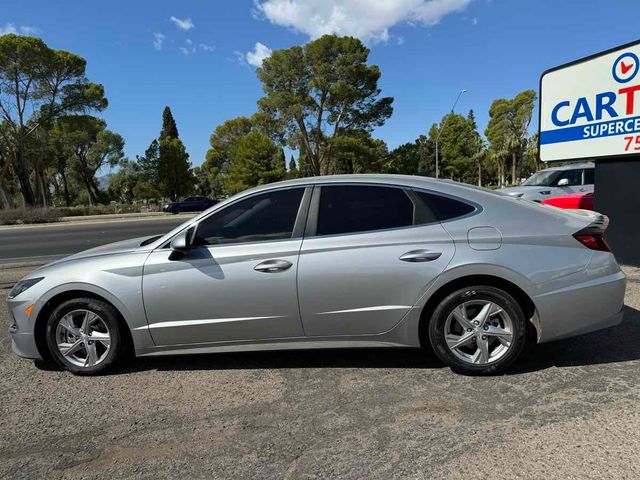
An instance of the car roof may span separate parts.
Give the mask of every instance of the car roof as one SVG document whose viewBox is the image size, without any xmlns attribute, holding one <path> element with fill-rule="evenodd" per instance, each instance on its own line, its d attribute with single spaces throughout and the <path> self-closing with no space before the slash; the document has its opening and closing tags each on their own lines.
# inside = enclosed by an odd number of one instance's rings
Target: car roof
<svg viewBox="0 0 640 480">
<path fill-rule="evenodd" d="M 587 163 L 572 164 L 560 166 L 556 166 L 544 169 L 543 171 L 572 170 L 577 169 L 590 168 L 594 168 L 595 164 L 592 162 L 585 162 Z"/>
</svg>

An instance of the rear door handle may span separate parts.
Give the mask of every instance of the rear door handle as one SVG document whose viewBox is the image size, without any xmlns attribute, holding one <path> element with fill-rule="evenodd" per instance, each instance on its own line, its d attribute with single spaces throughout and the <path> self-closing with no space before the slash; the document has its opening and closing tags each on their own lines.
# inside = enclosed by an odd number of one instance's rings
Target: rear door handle
<svg viewBox="0 0 640 480">
<path fill-rule="evenodd" d="M 439 258 L 442 254 L 441 252 L 437 252 L 426 250 L 421 249 L 407 252 L 398 258 L 401 260 L 408 262 L 426 262 L 435 260 Z"/>
<path fill-rule="evenodd" d="M 275 273 L 287 270 L 292 266 L 292 263 L 285 260 L 276 259 L 265 261 L 255 266 L 254 270 L 261 272 L 268 273 Z"/>
</svg>

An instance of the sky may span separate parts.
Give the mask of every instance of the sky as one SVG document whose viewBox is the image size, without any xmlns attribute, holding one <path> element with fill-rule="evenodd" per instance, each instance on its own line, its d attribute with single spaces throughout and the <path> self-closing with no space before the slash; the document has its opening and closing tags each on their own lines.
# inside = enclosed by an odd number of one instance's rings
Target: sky
<svg viewBox="0 0 640 480">
<path fill-rule="evenodd" d="M 164 105 L 170 106 L 193 165 L 202 164 L 212 130 L 225 120 L 254 113 L 262 91 L 254 69 L 272 51 L 304 43 L 325 33 L 359 36 L 371 50 L 369 62 L 380 66 L 382 95 L 394 97 L 394 115 L 373 133 L 386 142 L 392 148 L 415 139 L 449 111 L 460 89 L 467 89 L 456 107 L 457 112 L 475 111 L 481 133 L 487 125 L 489 108 L 493 99 L 512 97 L 524 89 L 538 90 L 539 77 L 544 70 L 639 38 L 640 1 L 636 0 L 239 0 L 229 1 L 207 0 L 113 0 L 101 3 L 83 0 L 1 0 L 0 33 L 12 32 L 39 36 L 51 47 L 77 53 L 87 59 L 87 78 L 104 85 L 110 106 L 100 115 L 107 120 L 109 128 L 125 137 L 127 156 L 142 154 L 153 138 L 158 137 Z M 538 129 L 535 116 L 530 130 Z"/>
</svg>

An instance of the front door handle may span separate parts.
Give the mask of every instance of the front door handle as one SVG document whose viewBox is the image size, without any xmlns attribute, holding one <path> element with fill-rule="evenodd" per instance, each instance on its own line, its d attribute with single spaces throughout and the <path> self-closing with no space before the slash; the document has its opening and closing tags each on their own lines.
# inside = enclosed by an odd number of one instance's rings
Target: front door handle
<svg viewBox="0 0 640 480">
<path fill-rule="evenodd" d="M 426 262 L 435 260 L 439 258 L 442 254 L 441 252 L 438 252 L 420 249 L 407 252 L 398 258 L 401 260 L 408 262 Z"/>
<path fill-rule="evenodd" d="M 265 261 L 255 266 L 254 270 L 261 272 L 268 273 L 274 273 L 284 271 L 288 269 L 293 265 L 290 261 L 275 259 Z"/>
</svg>

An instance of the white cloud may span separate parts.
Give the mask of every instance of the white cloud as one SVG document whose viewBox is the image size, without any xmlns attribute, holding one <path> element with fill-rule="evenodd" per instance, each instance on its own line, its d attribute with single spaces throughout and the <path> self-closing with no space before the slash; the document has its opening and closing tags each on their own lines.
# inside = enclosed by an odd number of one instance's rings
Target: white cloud
<svg viewBox="0 0 640 480">
<path fill-rule="evenodd" d="M 193 22 L 190 18 L 181 19 L 177 17 L 171 15 L 170 20 L 180 29 L 186 31 L 190 30 L 195 27 L 194 23 Z"/>
<path fill-rule="evenodd" d="M 207 44 L 201 43 L 198 45 L 201 50 L 208 52 L 213 52 L 215 49 L 216 48 L 214 44 Z"/>
<path fill-rule="evenodd" d="M 242 56 L 246 63 L 255 67 L 261 67 L 263 60 L 271 56 L 272 50 L 265 45 L 259 42 L 258 41 L 255 45 L 253 50 L 246 53 L 246 56 Z"/>
<path fill-rule="evenodd" d="M 302 0 L 256 0 L 256 11 L 274 24 L 287 27 L 306 34 L 311 38 L 316 38 L 324 34 L 351 35 L 366 41 L 388 41 L 390 37 L 389 29 L 399 23 L 416 23 L 426 25 L 435 25 L 446 15 L 464 10 L 472 0 Z"/>
<path fill-rule="evenodd" d="M 39 34 L 40 30 L 34 27 L 30 26 L 17 26 L 11 23 L 5 23 L 5 25 L 0 28 L 0 35 L 10 34 L 23 35 L 32 35 Z"/>
<path fill-rule="evenodd" d="M 153 45 L 155 49 L 155 50 L 160 51 L 162 50 L 165 37 L 165 35 L 161 33 L 155 33 L 153 34 L 154 38 Z"/>
</svg>

